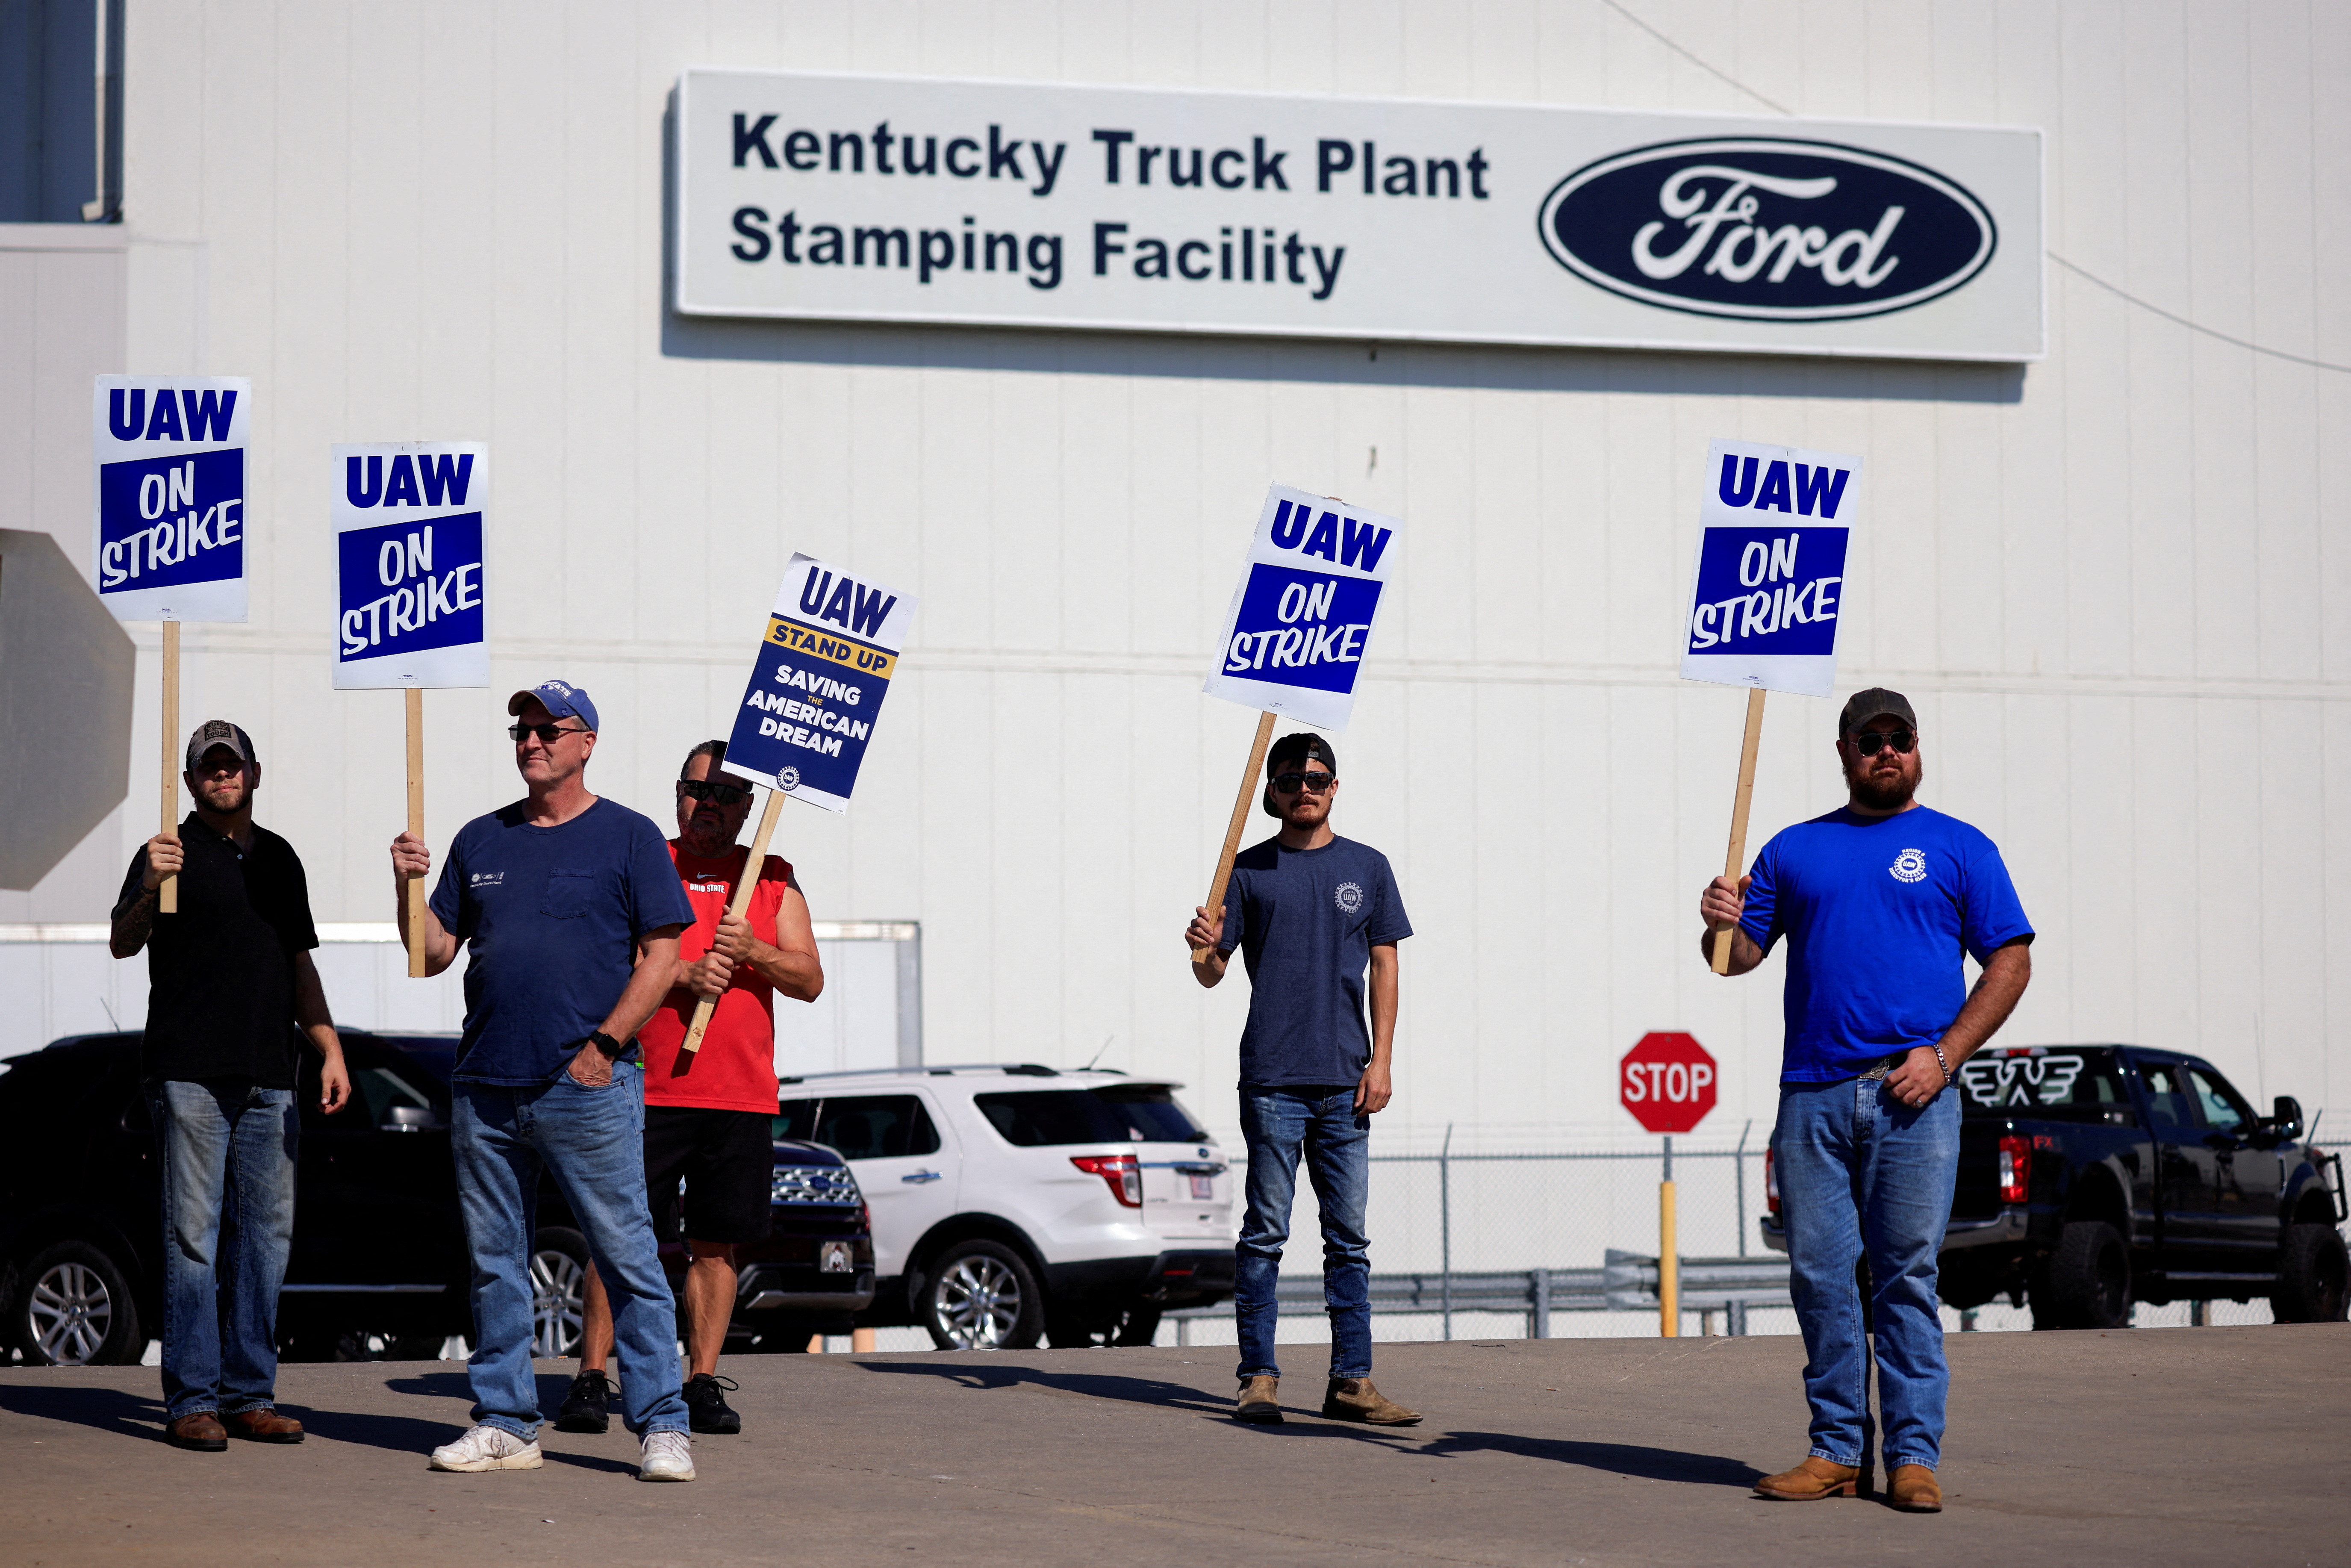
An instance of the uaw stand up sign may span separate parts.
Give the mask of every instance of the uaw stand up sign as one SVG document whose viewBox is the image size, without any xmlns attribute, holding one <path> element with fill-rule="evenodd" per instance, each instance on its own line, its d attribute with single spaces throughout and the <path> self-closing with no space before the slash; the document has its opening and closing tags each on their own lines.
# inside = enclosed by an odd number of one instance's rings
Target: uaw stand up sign
<svg viewBox="0 0 2351 1568">
<path fill-rule="evenodd" d="M 1774 689 L 1824 697 L 1833 693 L 1850 526 L 1860 507 L 1861 459 L 1839 454 L 1719 440 L 1709 449 L 1699 538 L 1683 632 L 1682 674 L 1685 678 L 1746 686 L 1750 694 L 1725 875 L 1740 876 L 1766 690 Z M 1728 925 L 1715 929 L 1712 960 L 1715 972 L 1727 975 L 1732 934 Z"/>
<path fill-rule="evenodd" d="M 1207 694 L 1261 711 L 1205 908 L 1221 908 L 1250 801 L 1255 798 L 1276 714 L 1325 728 L 1343 728 L 1351 716 L 1355 689 L 1385 588 L 1397 559 L 1398 520 L 1336 499 L 1274 485 L 1270 487 L 1242 577 L 1235 591 L 1219 642 L 1220 660 L 1202 688 Z"/>
<path fill-rule="evenodd" d="M 478 443 L 338 444 L 330 451 L 338 579 L 333 685 L 338 690 L 402 687 L 406 695 L 408 831 L 424 837 L 422 690 L 427 687 L 480 687 L 489 684 L 485 617 L 484 518 L 488 485 L 486 446 Z M 413 978 L 425 976 L 423 889 L 419 876 L 402 882 L 401 916 Z"/>
<path fill-rule="evenodd" d="M 243 378 L 147 378 L 97 377 L 93 410 L 94 575 L 100 599 L 119 620 L 160 620 L 162 632 L 161 831 L 172 832 L 179 820 L 179 627 L 182 621 L 241 622 L 246 619 L 246 452 L 251 404 L 250 381 Z M 159 912 L 176 913 L 175 875 L 160 884 Z"/>
<path fill-rule="evenodd" d="M 821 560 L 795 553 L 769 616 L 728 738 L 726 768 L 770 781 L 772 788 L 729 907 L 738 918 L 745 914 L 786 796 L 838 812 L 846 811 L 902 649 L 916 601 Z M 682 1049 L 697 1051 L 716 1004 L 705 998 L 696 1008 Z"/>
</svg>

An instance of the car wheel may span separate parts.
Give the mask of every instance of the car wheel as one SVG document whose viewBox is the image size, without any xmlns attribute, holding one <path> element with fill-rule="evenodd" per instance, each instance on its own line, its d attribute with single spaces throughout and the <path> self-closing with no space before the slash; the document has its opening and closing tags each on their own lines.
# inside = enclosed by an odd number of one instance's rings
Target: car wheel
<svg viewBox="0 0 2351 1568">
<path fill-rule="evenodd" d="M 1163 1310 L 1155 1303 L 1131 1302 L 1106 1310 L 1098 1309 L 1091 1312 L 1049 1310 L 1047 1316 L 1047 1342 L 1055 1347 L 1080 1348 L 1101 1346 L 1147 1346 L 1154 1343 Z"/>
<path fill-rule="evenodd" d="M 1029 1264 L 1012 1249 L 992 1241 L 968 1240 L 950 1245 L 933 1263 L 922 1288 L 920 1320 L 939 1349 L 1027 1349 L 1036 1347 L 1043 1329 L 1042 1292 Z"/>
<path fill-rule="evenodd" d="M 2274 1321 L 2291 1322 L 2344 1321 L 2351 1300 L 2351 1260 L 2341 1235 L 2333 1226 L 2320 1223 L 2298 1223 L 2286 1226 L 2281 1251 L 2277 1286 L 2271 1298 Z"/>
<path fill-rule="evenodd" d="M 2132 1296 L 2128 1254 L 2119 1232 L 2105 1221 L 2083 1220 L 2067 1223 L 2061 1230 L 2044 1277 L 2032 1294 L 2035 1327 L 2066 1329 L 2116 1329 L 2128 1326 Z"/>
<path fill-rule="evenodd" d="M 577 1353 L 584 1323 L 585 1282 L 591 1258 L 588 1246 L 580 1231 L 564 1227 L 543 1227 L 536 1231 L 528 1269 L 533 1307 L 533 1356 L 563 1360 Z"/>
<path fill-rule="evenodd" d="M 126 1364 L 138 1363 L 145 1344 L 130 1290 L 120 1270 L 102 1251 L 82 1241 L 57 1242 L 34 1257 L 22 1271 L 10 1313 L 12 1334 L 28 1364 L 54 1365 Z"/>
</svg>

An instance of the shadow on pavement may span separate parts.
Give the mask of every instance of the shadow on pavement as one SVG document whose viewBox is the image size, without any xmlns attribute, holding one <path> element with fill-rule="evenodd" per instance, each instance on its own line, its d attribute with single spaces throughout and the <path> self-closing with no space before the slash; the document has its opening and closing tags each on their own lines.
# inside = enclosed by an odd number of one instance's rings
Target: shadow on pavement
<svg viewBox="0 0 2351 1568">
<path fill-rule="evenodd" d="M 164 1408 L 159 1397 L 98 1386 L 46 1387 L 15 1383 L 0 1385 L 0 1409 L 90 1427 L 98 1430 L 161 1440 Z"/>
<path fill-rule="evenodd" d="M 1748 1489 L 1765 1473 L 1748 1463 L 1727 1458 L 1618 1443 L 1537 1437 L 1510 1434 L 1469 1431 L 1445 1433 L 1412 1450 L 1423 1456 L 1444 1458 L 1479 1452 L 1507 1453 L 1642 1479 Z"/>
<path fill-rule="evenodd" d="M 945 1379 L 973 1390 L 996 1390 L 1028 1385 L 1102 1399 L 1221 1414 L 1229 1413 L 1230 1402 L 1184 1384 L 1111 1374 L 1074 1374 L 1051 1372 L 1028 1366 L 894 1361 L 854 1363 L 862 1371 Z"/>
</svg>

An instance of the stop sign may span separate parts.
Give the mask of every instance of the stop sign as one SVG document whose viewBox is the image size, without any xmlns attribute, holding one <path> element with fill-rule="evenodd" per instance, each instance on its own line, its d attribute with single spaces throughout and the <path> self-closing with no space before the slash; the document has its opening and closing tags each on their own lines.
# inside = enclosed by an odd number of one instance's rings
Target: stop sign
<svg viewBox="0 0 2351 1568">
<path fill-rule="evenodd" d="M 1648 1132 L 1671 1134 L 1691 1132 L 1717 1103 L 1717 1068 L 1714 1060 L 1690 1034 L 1676 1032 L 1654 1032 L 1644 1036 L 1620 1062 L 1620 1095 L 1623 1104 Z"/>
</svg>

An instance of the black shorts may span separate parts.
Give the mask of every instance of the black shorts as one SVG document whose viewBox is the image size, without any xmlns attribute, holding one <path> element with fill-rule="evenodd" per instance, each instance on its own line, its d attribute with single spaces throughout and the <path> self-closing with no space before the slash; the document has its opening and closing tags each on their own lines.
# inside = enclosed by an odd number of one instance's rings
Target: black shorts
<svg viewBox="0 0 2351 1568">
<path fill-rule="evenodd" d="M 774 1161 L 771 1117 L 764 1113 L 723 1109 L 650 1105 L 645 1108 L 643 1144 L 648 1201 L 656 1229 L 664 1240 L 689 1239 L 747 1244 L 764 1240 L 769 1236 Z M 681 1177 L 684 1182 L 681 1231 L 679 1189 Z"/>
</svg>

